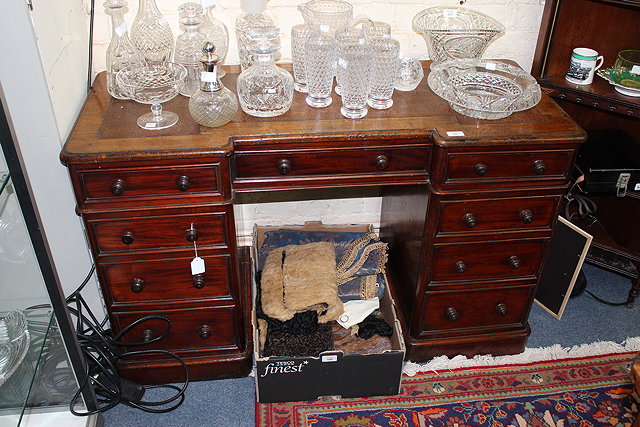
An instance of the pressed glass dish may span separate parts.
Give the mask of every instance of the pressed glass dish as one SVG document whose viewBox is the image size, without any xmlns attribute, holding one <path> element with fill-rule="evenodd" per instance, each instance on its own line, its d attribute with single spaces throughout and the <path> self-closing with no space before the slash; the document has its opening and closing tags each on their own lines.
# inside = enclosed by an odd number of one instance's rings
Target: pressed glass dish
<svg viewBox="0 0 640 427">
<path fill-rule="evenodd" d="M 29 347 L 30 337 L 27 327 L 27 321 L 23 311 L 15 310 L 6 314 L 0 321 L 0 385 L 2 385 L 15 371 L 23 360 Z"/>
<path fill-rule="evenodd" d="M 430 59 L 435 63 L 439 63 L 453 59 L 480 58 L 486 49 L 488 45 L 504 34 L 505 28 L 501 23 L 487 15 L 467 8 L 438 6 L 423 10 L 414 16 L 412 26 L 414 30 L 422 35 L 426 42 Z"/>
<path fill-rule="evenodd" d="M 513 112 L 525 110 L 533 107 L 541 100 L 541 91 L 536 79 L 518 67 L 499 62 L 476 59 L 466 59 L 449 61 L 439 64 L 432 65 L 428 80 L 429 87 L 439 96 L 447 101 L 453 109 L 461 114 L 475 118 L 492 120 L 507 117 Z"/>
</svg>

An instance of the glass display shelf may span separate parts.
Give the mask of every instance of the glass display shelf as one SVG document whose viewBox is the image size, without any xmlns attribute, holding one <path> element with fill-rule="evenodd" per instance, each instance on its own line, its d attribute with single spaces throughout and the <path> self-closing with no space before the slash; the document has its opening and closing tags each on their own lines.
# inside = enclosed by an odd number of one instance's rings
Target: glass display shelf
<svg viewBox="0 0 640 427">
<path fill-rule="evenodd" d="M 28 323 L 28 329 L 30 336 L 30 344 L 25 356 L 11 376 L 0 386 L 0 426 L 19 426 L 32 413 L 56 412 L 62 410 L 67 411 L 71 398 L 77 389 L 77 385 L 70 366 L 62 339 L 50 306 L 44 305 L 23 310 Z"/>
</svg>

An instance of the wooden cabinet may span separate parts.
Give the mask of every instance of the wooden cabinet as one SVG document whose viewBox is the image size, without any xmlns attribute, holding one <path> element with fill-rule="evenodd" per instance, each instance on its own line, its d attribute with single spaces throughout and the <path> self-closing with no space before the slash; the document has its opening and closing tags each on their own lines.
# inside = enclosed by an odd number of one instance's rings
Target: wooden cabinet
<svg viewBox="0 0 640 427">
<path fill-rule="evenodd" d="M 631 97 L 617 92 L 612 85 L 602 78 L 595 76 L 592 85 L 573 85 L 564 79 L 572 49 L 576 47 L 588 47 L 594 49 L 604 56 L 603 68 L 612 67 L 620 50 L 639 49 L 638 28 L 640 21 L 640 2 L 631 0 L 554 0 L 546 2 L 533 65 L 532 74 L 537 77 L 544 91 L 556 100 L 564 110 L 586 130 L 589 136 L 589 144 L 599 145 L 604 153 L 622 139 L 640 146 L 640 97 Z M 571 215 L 571 220 L 594 236 L 586 261 L 632 278 L 633 283 L 626 299 L 627 306 L 632 308 L 636 299 L 640 294 L 640 230 L 633 220 L 640 215 L 640 193 L 631 187 L 624 198 L 617 197 L 615 192 L 587 194 L 598 206 L 594 218 L 581 218 L 577 215 Z M 624 291 L 618 296 L 605 296 L 608 301 L 624 301 Z M 620 159 L 623 164 L 628 164 L 628 159 Z"/>
<path fill-rule="evenodd" d="M 126 331 L 124 342 L 150 342 L 141 348 L 169 349 L 182 357 L 196 379 L 246 375 L 251 363 L 250 280 L 246 248 L 238 248 L 233 207 L 253 194 L 266 201 L 278 193 L 305 190 L 303 198 L 357 196 L 366 190 L 382 196 L 380 237 L 389 244 L 388 278 L 395 298 L 410 360 L 420 362 L 438 355 L 508 354 L 523 351 L 530 331 L 527 319 L 561 199 L 566 192 L 575 152 L 585 133 L 545 95 L 537 107 L 497 121 L 476 120 L 458 114 L 430 91 L 425 80 L 415 91 L 395 93 L 393 109 L 370 112 L 364 120 L 345 120 L 339 113 L 339 102 L 320 110 L 306 106 L 303 95 L 296 93 L 291 111 L 270 119 L 250 117 L 240 112 L 234 121 L 220 128 L 199 128 L 188 115 L 185 98 L 177 97 L 170 108 L 179 113 L 182 125 L 159 131 L 137 130 L 135 121 L 140 106 L 132 102 L 112 99 L 104 88 L 104 75 L 99 76 L 61 158 L 71 173 L 77 200 L 77 210 L 84 220 L 114 332 Z M 123 360 L 118 369 L 144 383 L 180 379 L 178 362 L 149 356 Z M 194 254 L 194 242 L 207 267 L 205 273 L 192 275 L 188 266 Z M 230 69 L 224 83 L 233 90 L 238 69 Z M 320 212 L 310 220 L 326 220 Z M 153 316 L 148 322 L 136 323 L 146 316 Z"/>
</svg>

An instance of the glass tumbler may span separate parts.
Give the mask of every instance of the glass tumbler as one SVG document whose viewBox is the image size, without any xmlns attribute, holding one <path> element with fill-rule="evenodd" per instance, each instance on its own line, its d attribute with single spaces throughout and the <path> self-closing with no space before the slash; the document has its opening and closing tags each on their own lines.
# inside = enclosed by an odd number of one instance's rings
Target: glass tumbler
<svg viewBox="0 0 640 427">
<path fill-rule="evenodd" d="M 337 46 L 337 65 L 336 76 L 340 75 L 341 94 L 342 100 L 341 114 L 345 117 L 353 119 L 365 117 L 367 113 L 367 101 L 369 89 L 369 72 L 371 57 L 371 51 L 370 46 L 366 41 L 364 31 L 346 29 L 344 30 L 338 30 L 336 34 Z"/>
<path fill-rule="evenodd" d="M 306 98 L 307 104 L 313 107 L 321 108 L 329 106 L 332 102 L 331 94 L 333 82 L 335 57 L 336 53 L 336 43 L 335 38 L 327 33 L 318 31 L 312 33 L 306 41 L 304 47 L 304 67 L 307 84 L 308 94 Z"/>
<path fill-rule="evenodd" d="M 399 42 L 395 39 L 387 37 L 374 37 L 369 40 L 372 52 L 372 57 L 370 71 L 369 97 L 366 104 L 375 109 L 389 109 L 393 104 L 392 97 L 398 71 L 400 47 Z"/>
<path fill-rule="evenodd" d="M 411 57 L 401 57 L 399 60 L 399 66 L 395 84 L 395 90 L 406 91 L 411 91 L 417 88 L 424 76 L 422 66 L 418 59 Z"/>
<path fill-rule="evenodd" d="M 294 81 L 294 89 L 299 92 L 307 93 L 307 82 L 304 67 L 304 46 L 307 39 L 313 32 L 313 27 L 303 24 L 293 25 L 291 32 L 291 41 L 292 61 Z"/>
</svg>

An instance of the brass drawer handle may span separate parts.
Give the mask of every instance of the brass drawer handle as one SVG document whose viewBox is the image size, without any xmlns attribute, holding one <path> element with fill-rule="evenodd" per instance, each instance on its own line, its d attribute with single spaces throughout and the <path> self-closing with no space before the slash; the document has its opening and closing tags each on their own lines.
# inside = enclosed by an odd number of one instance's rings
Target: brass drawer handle
<svg viewBox="0 0 640 427">
<path fill-rule="evenodd" d="M 488 166 L 482 163 L 479 163 L 475 165 L 474 169 L 475 173 L 479 176 L 483 176 L 484 175 L 488 172 Z"/>
<path fill-rule="evenodd" d="M 460 260 L 455 263 L 455 271 L 459 273 L 464 273 L 466 270 L 466 264 L 462 261 Z"/>
<path fill-rule="evenodd" d="M 519 212 L 519 217 L 521 221 L 525 224 L 530 224 L 534 221 L 534 217 L 532 211 L 528 209 L 524 209 Z"/>
<path fill-rule="evenodd" d="M 189 190 L 190 186 L 190 178 L 187 176 L 181 176 L 176 180 L 176 185 L 179 190 L 184 192 Z"/>
<path fill-rule="evenodd" d="M 194 288 L 198 289 L 202 289 L 205 285 L 205 278 L 202 274 L 198 274 L 193 276 L 193 284 Z"/>
<path fill-rule="evenodd" d="M 201 325 L 198 331 L 199 336 L 203 339 L 206 339 L 210 337 L 211 333 L 211 327 L 205 324 L 203 325 Z"/>
<path fill-rule="evenodd" d="M 389 165 L 389 161 L 386 155 L 378 155 L 375 161 L 375 167 L 379 170 L 383 170 L 387 169 Z"/>
<path fill-rule="evenodd" d="M 521 262 L 519 258 L 515 255 L 511 255 L 507 260 L 510 267 L 514 270 L 515 270 L 521 267 Z"/>
<path fill-rule="evenodd" d="M 447 309 L 446 307 L 445 314 L 446 316 L 449 321 L 454 322 L 458 320 L 459 319 L 459 315 L 457 311 L 454 307 L 448 307 Z"/>
<path fill-rule="evenodd" d="M 532 163 L 535 173 L 538 175 L 542 175 L 546 172 L 547 168 L 545 163 L 541 160 L 536 160 Z"/>
<path fill-rule="evenodd" d="M 143 279 L 137 278 L 133 278 L 132 282 L 130 286 L 131 290 L 135 293 L 139 293 L 143 290 L 145 286 L 145 282 Z"/>
<path fill-rule="evenodd" d="M 501 316 L 506 316 L 508 313 L 507 305 L 504 303 L 498 303 L 495 308 L 495 311 Z"/>
<path fill-rule="evenodd" d="M 476 226 L 477 224 L 477 219 L 475 214 L 473 213 L 466 213 L 463 218 L 464 222 L 467 227 L 472 228 Z"/>
<path fill-rule="evenodd" d="M 151 341 L 153 337 L 153 333 L 151 329 L 144 329 L 142 334 L 142 338 L 143 342 L 147 342 Z"/>
<path fill-rule="evenodd" d="M 121 240 L 124 244 L 129 245 L 134 242 L 134 237 L 133 233 L 129 231 L 125 231 L 122 235 L 121 238 Z"/>
<path fill-rule="evenodd" d="M 121 179 L 117 178 L 119 179 L 114 179 L 111 183 L 111 187 L 110 187 L 112 194 L 117 195 L 122 195 L 125 189 L 125 181 Z"/>
<path fill-rule="evenodd" d="M 286 159 L 279 159 L 277 163 L 277 168 L 278 172 L 282 175 L 288 175 L 291 171 L 292 167 L 292 163 L 290 160 Z"/>
</svg>

